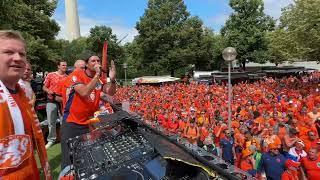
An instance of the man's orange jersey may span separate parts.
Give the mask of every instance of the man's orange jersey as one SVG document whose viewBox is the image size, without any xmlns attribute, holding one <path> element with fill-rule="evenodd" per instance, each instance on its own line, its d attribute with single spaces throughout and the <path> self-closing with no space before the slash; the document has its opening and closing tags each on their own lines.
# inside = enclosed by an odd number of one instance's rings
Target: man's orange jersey
<svg viewBox="0 0 320 180">
<path fill-rule="evenodd" d="M 5 149 L 9 147 L 3 146 L 2 148 L 3 152 L 0 152 L 0 160 L 1 158 L 0 165 L 1 166 L 0 173 L 0 180 L 20 179 L 25 180 L 29 179 L 33 179 L 37 180 L 40 179 L 39 173 L 35 159 L 33 148 L 29 149 L 30 154 L 24 156 L 28 157 L 26 159 L 22 156 L 23 152 L 28 152 L 27 150 L 23 149 L 18 149 L 22 147 L 20 146 L 15 146 L 17 149 L 12 148 L 11 151 L 5 152 Z M 4 141 L 7 139 L 10 139 L 10 143 L 18 142 L 13 140 L 15 136 L 13 120 L 11 118 L 9 109 L 5 101 L 4 103 L 0 101 L 0 120 L 1 118 L 0 127 L 0 144 L 5 145 Z M 24 95 L 23 89 L 19 89 L 16 94 L 11 94 L 15 101 L 21 112 L 22 117 L 24 125 L 25 134 L 33 138 L 32 128 L 31 124 L 32 120 L 25 109 L 30 108 L 25 105 L 28 101 Z M 21 164 L 17 165 L 16 167 L 6 168 L 6 162 L 10 162 L 9 160 L 15 158 L 15 160 Z M 10 159 L 5 162 L 6 158 Z M 18 153 L 12 153 L 14 152 L 20 152 Z M 7 154 L 3 154 L 6 152 Z M 9 152 L 12 154 L 7 153 Z M 1 95 L 0 98 L 1 101 Z"/>
<path fill-rule="evenodd" d="M 309 157 L 305 157 L 301 159 L 301 163 L 305 170 L 306 170 L 306 174 L 308 178 L 308 180 L 316 180 L 320 179 L 320 157 L 319 157 L 315 160 L 313 161 L 309 159 L 307 158 Z"/>
<path fill-rule="evenodd" d="M 72 77 L 75 72 L 81 70 L 79 69 L 74 71 L 61 81 L 59 82 L 59 86 L 57 88 L 56 93 L 57 95 L 62 97 L 62 109 L 63 111 L 66 104 L 68 96 L 66 95 L 69 95 L 73 84 Z M 82 68 L 81 71 L 83 71 Z"/>
<path fill-rule="evenodd" d="M 69 122 L 71 122 L 84 125 L 89 123 L 89 121 L 88 120 L 94 116 L 94 112 L 98 110 L 99 106 L 100 94 L 102 90 L 103 85 L 103 81 L 101 80 L 96 84 L 96 88 L 92 91 L 88 97 L 81 97 L 74 89 L 75 86 L 81 84 L 87 85 L 92 79 L 82 70 L 77 70 L 70 74 L 70 76 L 69 81 L 64 81 L 65 85 L 63 86 L 68 87 L 69 83 L 71 84 L 70 89 L 66 90 L 66 91 L 65 95 L 63 92 L 62 96 L 64 100 L 65 98 L 66 103 L 64 106 L 64 113 L 63 120 Z"/>
</svg>

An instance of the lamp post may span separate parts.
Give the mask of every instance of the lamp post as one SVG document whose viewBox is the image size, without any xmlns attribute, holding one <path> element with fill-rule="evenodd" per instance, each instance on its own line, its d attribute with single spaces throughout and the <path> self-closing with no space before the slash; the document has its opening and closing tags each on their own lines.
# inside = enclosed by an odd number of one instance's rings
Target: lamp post
<svg viewBox="0 0 320 180">
<path fill-rule="evenodd" d="M 194 79 L 195 68 L 195 64 L 193 64 L 191 65 L 192 75 L 192 79 Z"/>
<path fill-rule="evenodd" d="M 231 133 L 231 87 L 232 89 L 231 81 L 231 63 L 236 59 L 237 53 L 235 48 L 231 47 L 228 47 L 224 49 L 222 53 L 223 58 L 228 64 L 228 128 Z"/>
<path fill-rule="evenodd" d="M 127 63 L 124 63 L 123 65 L 125 76 L 125 87 L 127 84 L 127 66 L 128 68 Z"/>
</svg>

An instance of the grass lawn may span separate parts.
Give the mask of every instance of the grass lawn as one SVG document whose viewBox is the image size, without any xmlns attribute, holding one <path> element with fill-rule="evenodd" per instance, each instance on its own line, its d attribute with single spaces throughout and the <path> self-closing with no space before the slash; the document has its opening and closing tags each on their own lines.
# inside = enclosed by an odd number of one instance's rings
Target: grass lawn
<svg viewBox="0 0 320 180">
<path fill-rule="evenodd" d="M 54 145 L 47 150 L 47 153 L 50 166 L 52 175 L 53 176 L 53 180 L 57 180 L 59 176 L 59 174 L 61 170 L 61 152 L 60 143 Z M 39 168 L 40 166 L 40 162 L 36 155 L 36 158 L 37 162 Z M 43 174 L 41 174 L 41 179 L 44 179 Z"/>
<path fill-rule="evenodd" d="M 58 177 L 61 170 L 61 150 L 60 143 L 58 144 L 56 144 L 48 149 L 47 151 L 49 163 L 51 168 L 53 179 L 56 180 Z"/>
</svg>

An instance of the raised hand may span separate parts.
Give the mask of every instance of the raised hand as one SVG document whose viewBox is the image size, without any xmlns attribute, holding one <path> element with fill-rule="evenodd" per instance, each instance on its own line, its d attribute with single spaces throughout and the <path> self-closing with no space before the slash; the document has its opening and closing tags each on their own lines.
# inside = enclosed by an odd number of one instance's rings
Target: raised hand
<svg viewBox="0 0 320 180">
<path fill-rule="evenodd" d="M 111 60 L 111 66 L 109 71 L 109 75 L 110 81 L 114 81 L 116 78 L 116 69 L 115 64 L 113 60 Z"/>
</svg>

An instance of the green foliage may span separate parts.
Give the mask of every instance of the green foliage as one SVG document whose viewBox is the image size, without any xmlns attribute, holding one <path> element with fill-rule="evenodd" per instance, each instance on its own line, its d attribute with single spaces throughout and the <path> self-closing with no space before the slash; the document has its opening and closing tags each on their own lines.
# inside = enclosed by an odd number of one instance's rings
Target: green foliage
<svg viewBox="0 0 320 180">
<path fill-rule="evenodd" d="M 282 46 L 278 48 L 278 50 L 284 52 L 285 57 L 292 60 L 297 59 L 311 60 L 315 60 L 320 61 L 320 0 L 296 0 L 294 4 L 289 5 L 288 7 L 283 10 L 280 20 L 280 26 L 278 26 L 282 29 L 275 33 L 280 32 L 282 36 L 277 36 L 280 45 Z M 281 42 L 281 38 L 282 40 L 285 36 L 285 41 Z"/>
<path fill-rule="evenodd" d="M 54 40 L 60 28 L 56 22 L 50 18 L 52 15 L 56 6 L 56 1 L 40 0 L 3 0 L 0 4 L 0 23 L 0 29 L 11 29 L 20 31 L 23 35 L 27 42 L 28 46 L 28 58 L 33 65 L 37 71 L 41 71 L 48 70 L 52 68 L 52 63 L 58 59 L 59 55 L 51 49 L 49 45 L 50 41 Z"/>
<path fill-rule="evenodd" d="M 55 64 L 55 59 L 60 58 L 57 54 L 53 52 L 53 50 L 48 48 L 48 46 L 44 44 L 44 40 L 38 37 L 35 37 L 27 33 L 23 33 L 23 35 L 27 43 L 27 55 L 28 61 L 29 59 L 32 64 L 34 72 L 35 71 L 40 71 L 40 72 L 44 70 L 43 67 L 56 67 Z"/>
<path fill-rule="evenodd" d="M 226 42 L 225 37 L 219 34 L 213 34 L 212 32 L 211 37 L 212 38 L 214 43 L 213 44 L 212 46 L 213 58 L 210 64 L 212 70 L 213 69 L 220 70 L 221 67 L 224 62 L 223 58 L 222 57 L 222 52 L 227 46 L 226 47 Z"/>
<path fill-rule="evenodd" d="M 145 72 L 142 71 L 148 69 L 146 68 L 143 69 L 141 65 L 141 59 L 139 59 L 141 51 L 135 40 L 131 43 L 128 43 L 124 45 L 124 62 L 126 62 L 128 67 L 127 70 L 127 75 L 128 79 L 132 79 L 136 77 L 144 75 Z M 120 77 L 124 79 L 124 71 L 123 74 L 120 70 L 120 73 L 118 77 Z M 120 67 L 121 69 L 123 68 L 121 67 Z"/>
<path fill-rule="evenodd" d="M 73 66 L 74 62 L 79 59 L 81 59 L 85 60 L 86 56 L 86 51 L 87 51 L 89 47 L 88 45 L 87 38 L 83 37 L 76 39 L 71 42 L 66 44 L 65 47 L 63 44 L 62 47 L 64 46 L 61 53 L 62 57 L 62 59 L 66 60 L 68 64 L 68 66 Z M 64 42 L 63 42 L 61 43 L 66 43 Z"/>
<path fill-rule="evenodd" d="M 102 26 L 94 26 L 96 27 L 90 29 L 90 34 L 88 38 L 87 39 L 88 46 L 90 50 L 97 54 L 101 54 L 103 48 L 103 44 L 105 40 L 108 42 L 108 61 L 112 60 L 119 61 L 123 55 L 123 51 L 122 47 L 118 44 L 116 35 L 112 33 L 112 29 L 110 27 Z"/>
<path fill-rule="evenodd" d="M 269 61 L 273 63 L 279 64 L 283 62 L 284 61 L 290 60 L 291 56 L 291 53 L 287 50 L 290 49 L 294 49 L 294 47 L 292 46 L 294 43 L 294 41 L 288 37 L 288 33 L 286 32 L 282 29 L 277 28 L 276 30 L 267 34 L 267 38 L 269 47 L 268 50 L 270 57 Z"/>
<path fill-rule="evenodd" d="M 185 67 L 189 64 L 195 64 L 198 66 L 206 68 L 208 67 L 209 61 L 212 57 L 212 51 L 208 50 L 212 47 L 212 43 L 211 39 L 207 37 L 207 32 L 204 31 L 202 21 L 197 17 L 190 17 L 183 0 L 150 0 L 144 14 L 140 19 L 136 26 L 139 33 L 137 40 L 137 47 L 141 50 L 134 57 L 141 60 L 139 65 L 144 68 L 147 67 L 156 75 L 164 71 L 170 72 L 173 77 L 175 69 Z"/>
<path fill-rule="evenodd" d="M 267 50 L 268 46 L 266 38 L 266 32 L 273 30 L 274 26 L 274 21 L 271 17 L 264 14 L 264 5 L 263 0 L 230 0 L 229 4 L 234 11 L 231 15 L 227 21 L 225 26 L 221 29 L 221 34 L 225 37 L 227 45 L 235 47 L 238 53 L 237 59 L 241 62 L 244 68 L 246 60 L 250 61 L 259 62 L 265 62 L 268 58 L 268 52 Z"/>
</svg>

